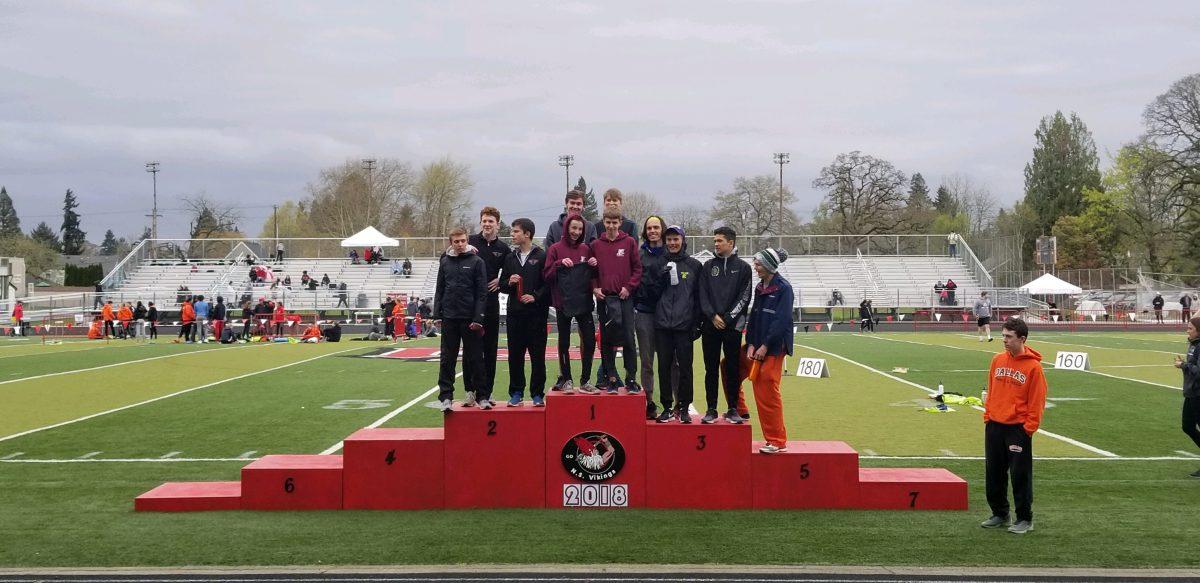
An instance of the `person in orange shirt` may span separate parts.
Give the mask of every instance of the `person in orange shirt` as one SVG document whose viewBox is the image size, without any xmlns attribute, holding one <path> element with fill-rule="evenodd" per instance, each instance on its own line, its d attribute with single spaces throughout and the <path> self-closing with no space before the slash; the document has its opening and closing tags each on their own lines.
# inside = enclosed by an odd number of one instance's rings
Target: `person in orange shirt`
<svg viewBox="0 0 1200 583">
<path fill-rule="evenodd" d="M 1032 462 L 1032 436 L 1039 428 L 1045 406 L 1047 385 L 1041 363 L 1042 354 L 1027 345 L 1028 325 L 1019 318 L 1011 317 L 1004 323 L 1002 337 L 1005 350 L 993 358 L 989 371 L 984 417 L 985 424 L 986 496 L 993 515 L 981 524 L 984 528 L 999 528 L 1009 524 L 1008 482 L 1011 474 L 1013 501 L 1016 507 L 1016 522 L 1007 528 L 1010 533 L 1023 534 L 1033 529 L 1032 514 L 1033 483 Z"/>
<path fill-rule="evenodd" d="M 114 325 L 113 323 L 115 319 L 114 310 L 112 304 L 112 300 L 107 300 L 101 310 L 101 316 L 104 324 L 103 333 L 106 338 L 112 338 L 115 334 Z"/>
<path fill-rule="evenodd" d="M 393 341 L 403 336 L 405 332 L 406 316 L 406 303 L 402 298 L 398 297 L 392 311 L 393 337 Z"/>
<path fill-rule="evenodd" d="M 196 315 L 192 303 L 192 299 L 189 295 L 181 305 L 181 315 L 182 325 L 180 333 L 186 343 L 194 343 L 194 328 Z"/>
<path fill-rule="evenodd" d="M 286 321 L 286 312 L 282 300 L 276 304 L 273 314 L 272 321 L 273 322 L 276 336 L 283 336 L 283 328 Z"/>
<path fill-rule="evenodd" d="M 121 332 L 120 334 L 122 338 L 128 338 L 133 336 L 132 329 L 132 323 L 133 317 L 132 310 L 128 303 L 122 303 L 117 312 L 117 318 L 121 325 Z"/>
<path fill-rule="evenodd" d="M 308 327 L 307 327 L 301 339 L 302 342 L 316 343 L 320 341 L 322 334 L 320 327 L 315 322 Z"/>
</svg>

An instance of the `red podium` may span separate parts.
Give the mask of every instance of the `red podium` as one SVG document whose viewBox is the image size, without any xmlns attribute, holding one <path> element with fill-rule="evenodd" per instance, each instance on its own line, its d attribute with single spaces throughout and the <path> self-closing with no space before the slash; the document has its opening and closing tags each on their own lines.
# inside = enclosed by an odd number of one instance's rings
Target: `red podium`
<svg viewBox="0 0 1200 583">
<path fill-rule="evenodd" d="M 621 392 L 616 395 L 550 394 L 544 408 L 500 406 L 487 411 L 457 406 L 445 416 L 444 428 L 360 429 L 344 441 L 344 455 L 268 455 L 243 467 L 241 482 L 165 483 L 135 498 L 136 511 L 499 508 L 595 508 L 794 509 L 827 508 L 966 510 L 968 493 L 966 481 L 940 468 L 859 468 L 857 452 L 841 441 L 789 441 L 786 453 L 762 454 L 751 440 L 752 427 L 720 421 L 711 425 L 645 422 L 645 395 Z"/>
</svg>

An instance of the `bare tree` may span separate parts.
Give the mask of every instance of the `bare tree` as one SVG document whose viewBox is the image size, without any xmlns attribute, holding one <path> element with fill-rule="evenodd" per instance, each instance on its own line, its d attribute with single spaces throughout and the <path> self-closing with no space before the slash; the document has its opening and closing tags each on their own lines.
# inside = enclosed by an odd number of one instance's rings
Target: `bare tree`
<svg viewBox="0 0 1200 583">
<path fill-rule="evenodd" d="M 762 175 L 749 178 L 739 177 L 734 180 L 733 188 L 730 192 L 718 191 L 710 215 L 711 222 L 718 223 L 732 228 L 740 235 L 755 237 L 769 234 L 780 235 L 779 213 L 780 209 L 780 192 L 778 179 L 771 175 Z M 798 226 L 797 215 L 789 208 L 797 201 L 790 189 L 784 188 L 783 193 L 784 205 L 783 234 L 796 233 Z"/>
<path fill-rule="evenodd" d="M 905 224 L 906 216 L 904 212 L 907 195 L 907 180 L 903 172 L 899 171 L 889 161 L 862 154 L 859 150 L 838 155 L 832 163 L 824 168 L 813 182 L 813 187 L 828 190 L 826 197 L 818 208 L 818 218 L 828 221 L 840 233 L 862 235 L 894 233 Z"/>
<path fill-rule="evenodd" d="M 708 229 L 711 224 L 708 212 L 701 207 L 694 205 L 685 205 L 670 209 L 665 217 L 668 225 L 676 225 L 681 226 L 689 237 L 709 235 Z M 692 249 L 693 253 L 700 249 Z"/>
<path fill-rule="evenodd" d="M 968 176 L 963 174 L 953 174 L 944 178 L 942 184 L 950 193 L 954 200 L 956 207 L 962 210 L 967 216 L 968 234 L 977 234 L 985 232 L 994 226 L 999 207 L 995 198 L 987 187 L 976 183 Z"/>
<path fill-rule="evenodd" d="M 655 196 L 648 193 L 637 191 L 624 194 L 622 210 L 625 216 L 637 222 L 639 229 L 641 224 L 648 216 L 661 214 L 662 210 L 662 206 Z"/>
<path fill-rule="evenodd" d="M 418 233 L 427 236 L 444 236 L 452 226 L 470 226 L 469 214 L 472 203 L 470 192 L 474 185 L 470 175 L 469 166 L 444 158 L 423 167 L 416 181 L 413 192 L 414 220 Z"/>
<path fill-rule="evenodd" d="M 236 207 L 228 205 L 221 205 L 212 200 L 207 194 L 202 192 L 194 195 L 179 197 L 190 217 L 190 237 L 194 239 L 210 238 L 222 234 L 234 233 L 238 231 L 237 223 L 241 220 L 241 213 Z"/>
<path fill-rule="evenodd" d="M 377 160 L 371 172 L 364 169 L 361 160 L 348 160 L 339 166 L 323 169 L 315 182 L 308 184 L 309 198 L 307 204 L 314 230 L 321 235 L 335 237 L 346 237 L 368 226 L 390 228 L 401 214 L 401 207 L 412 197 L 413 179 L 411 167 L 407 163 L 392 159 Z"/>
</svg>

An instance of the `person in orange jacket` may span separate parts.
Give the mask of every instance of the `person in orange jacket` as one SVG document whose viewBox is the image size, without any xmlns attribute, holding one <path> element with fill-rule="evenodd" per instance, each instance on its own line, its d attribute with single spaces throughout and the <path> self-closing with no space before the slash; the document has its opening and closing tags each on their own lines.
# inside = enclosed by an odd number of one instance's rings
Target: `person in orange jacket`
<svg viewBox="0 0 1200 583">
<path fill-rule="evenodd" d="M 319 342 L 322 336 L 322 331 L 315 321 L 308 327 L 307 327 L 301 339 L 302 342 L 308 342 L 315 343 Z"/>
<path fill-rule="evenodd" d="M 195 343 L 194 333 L 195 319 L 196 317 L 192 302 L 191 296 L 189 295 L 181 305 L 181 315 L 182 325 L 180 333 L 186 343 Z"/>
<path fill-rule="evenodd" d="M 1009 504 L 1007 496 L 1007 484 L 1011 476 L 1014 503 L 1016 508 L 1016 521 L 1007 530 L 1016 534 L 1023 534 L 1033 529 L 1032 514 L 1033 483 L 1032 462 L 1032 436 L 1039 429 L 1046 402 L 1047 385 L 1041 363 L 1042 354 L 1026 345 L 1029 329 L 1021 318 L 1010 317 L 1004 324 L 1002 337 L 1005 350 L 993 358 L 989 371 L 984 413 L 985 429 L 986 493 L 992 516 L 980 524 L 985 528 L 1000 528 L 1009 524 Z"/>
<path fill-rule="evenodd" d="M 108 338 L 115 336 L 114 324 L 115 316 L 112 304 L 112 300 L 107 300 L 101 310 L 101 315 L 104 325 L 103 332 L 105 337 Z"/>
<path fill-rule="evenodd" d="M 122 303 L 117 312 L 117 318 L 121 325 L 121 337 L 124 338 L 132 337 L 132 325 L 133 315 L 132 310 L 128 303 Z"/>
<path fill-rule="evenodd" d="M 286 321 L 286 312 L 282 301 L 277 303 L 273 312 L 272 322 L 274 324 L 275 336 L 283 336 L 283 328 Z"/>
<path fill-rule="evenodd" d="M 406 316 L 406 303 L 401 298 L 397 298 L 392 311 L 393 339 L 398 339 L 403 336 L 405 332 Z"/>
</svg>

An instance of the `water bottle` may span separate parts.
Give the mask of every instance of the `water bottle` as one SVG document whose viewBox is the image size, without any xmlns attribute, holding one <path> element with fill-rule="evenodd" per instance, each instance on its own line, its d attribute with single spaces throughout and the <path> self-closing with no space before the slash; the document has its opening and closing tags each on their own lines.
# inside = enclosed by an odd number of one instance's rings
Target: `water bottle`
<svg viewBox="0 0 1200 583">
<path fill-rule="evenodd" d="M 940 396 L 944 394 L 944 387 L 942 383 L 938 383 L 937 391 L 935 396 Z"/>
<path fill-rule="evenodd" d="M 986 388 L 982 390 L 981 395 L 981 401 L 986 405 L 987 402 L 988 392 Z"/>
<path fill-rule="evenodd" d="M 678 270 L 676 262 L 667 262 L 667 267 L 669 271 L 670 279 L 670 285 L 674 286 L 678 285 L 680 281 L 679 279 Z"/>
</svg>

